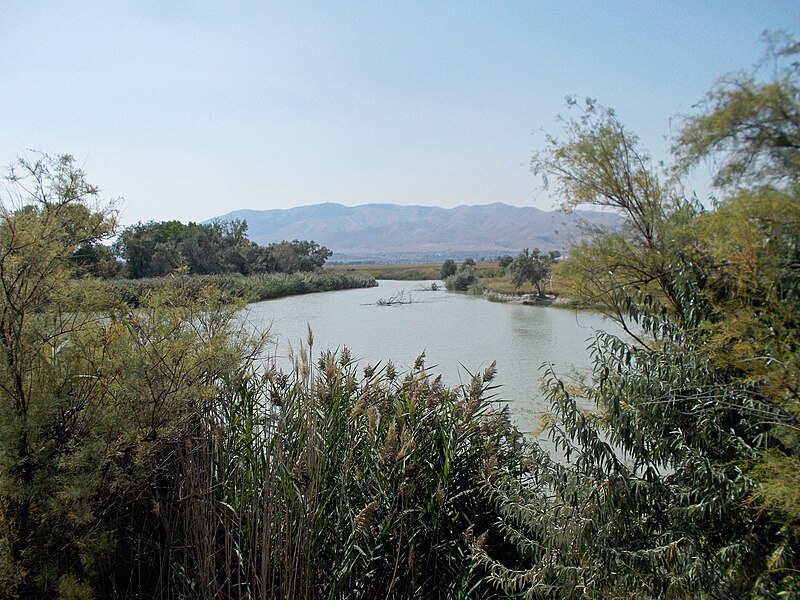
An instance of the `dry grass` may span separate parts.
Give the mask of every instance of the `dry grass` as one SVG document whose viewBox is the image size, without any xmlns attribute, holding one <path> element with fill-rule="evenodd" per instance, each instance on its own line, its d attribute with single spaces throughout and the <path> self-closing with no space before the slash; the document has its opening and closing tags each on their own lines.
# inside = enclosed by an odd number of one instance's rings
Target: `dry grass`
<svg viewBox="0 0 800 600">
<path fill-rule="evenodd" d="M 436 280 L 440 278 L 441 263 L 411 263 L 407 264 L 362 264 L 326 266 L 324 270 L 351 272 L 372 277 L 376 279 L 417 281 L 422 280 Z"/>
<path fill-rule="evenodd" d="M 493 292 L 512 295 L 517 294 L 527 294 L 535 292 L 535 288 L 528 282 L 520 288 L 516 288 L 509 278 L 501 277 L 494 277 L 492 278 L 481 278 L 480 282 L 481 286 Z"/>
<path fill-rule="evenodd" d="M 403 264 L 359 264 L 326 266 L 324 270 L 351 272 L 364 275 L 383 280 L 406 280 L 410 281 L 427 280 L 439 280 L 441 276 L 441 263 L 405 263 Z M 501 270 L 497 262 L 478 262 L 476 267 L 480 277 L 495 277 L 501 274 Z"/>
</svg>

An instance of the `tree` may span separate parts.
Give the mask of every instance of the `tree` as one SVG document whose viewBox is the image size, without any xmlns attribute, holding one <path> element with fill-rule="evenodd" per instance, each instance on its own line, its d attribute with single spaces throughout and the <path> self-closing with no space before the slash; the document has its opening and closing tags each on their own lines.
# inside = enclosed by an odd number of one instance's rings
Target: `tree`
<svg viewBox="0 0 800 600">
<path fill-rule="evenodd" d="M 446 278 L 444 282 L 447 290 L 452 291 L 467 291 L 477 285 L 479 280 L 478 274 L 475 268 L 467 265 L 467 268 L 459 270 L 457 273 Z"/>
<path fill-rule="evenodd" d="M 228 332 L 238 305 L 228 305 L 211 290 L 205 290 L 199 300 L 191 300 L 188 293 L 166 286 L 135 311 L 116 303 L 108 287 L 95 285 L 91 277 L 75 282 L 82 266 L 76 258 L 84 248 L 93 247 L 112 234 L 116 224 L 114 207 L 104 202 L 71 157 L 38 155 L 34 161 L 21 159 L 11 168 L 0 207 L 0 485 L 0 597 L 106 597 L 130 593 L 149 595 L 148 569 L 169 559 L 169 549 L 161 546 L 165 514 L 172 500 L 169 482 L 181 479 L 175 463 L 191 438 L 198 412 L 224 378 L 233 379 L 246 343 L 237 344 Z"/>
<path fill-rule="evenodd" d="M 60 503 L 66 498 L 56 492 L 54 479 L 59 436 L 70 429 L 80 436 L 80 402 L 91 385 L 79 378 L 81 371 L 78 361 L 55 377 L 50 366 L 59 363 L 64 355 L 78 352 L 83 345 L 73 333 L 95 318 L 86 312 L 92 306 L 81 302 L 71 292 L 69 280 L 76 266 L 73 259 L 77 250 L 112 234 L 116 220 L 113 210 L 93 210 L 99 190 L 88 183 L 72 157 L 39 155 L 34 160 L 20 159 L 11 167 L 0 212 L 0 412 L 3 416 L 0 426 L 0 505 L 3 511 L 0 520 L 0 587 L 34 596 L 35 580 L 50 560 L 46 556 L 62 538 L 58 536 L 49 543 L 41 524 L 55 521 L 75 507 Z M 72 518 L 80 522 L 82 517 L 72 512 Z"/>
<path fill-rule="evenodd" d="M 631 234 L 637 237 L 637 243 L 652 249 L 656 241 L 655 223 L 680 203 L 680 198 L 670 197 L 672 191 L 661 184 L 650 163 L 650 156 L 640 148 L 637 136 L 625 128 L 612 110 L 599 105 L 592 99 L 586 99 L 582 106 L 576 99 L 568 99 L 569 106 L 582 112 L 578 120 L 561 120 L 568 140 L 563 143 L 554 136 L 547 136 L 547 148 L 533 156 L 532 169 L 535 174 L 541 175 L 546 185 L 553 182 L 566 210 L 585 204 L 617 210 L 627 219 Z"/>
<path fill-rule="evenodd" d="M 740 184 L 767 183 L 796 183 L 800 181 L 800 88 L 798 80 L 800 65 L 796 58 L 800 51 L 800 43 L 786 35 L 764 34 L 769 49 L 759 69 L 726 77 L 710 91 L 700 105 L 702 113 L 685 118 L 673 148 L 678 160 L 679 172 L 684 172 L 704 159 L 714 157 L 721 161 L 715 173 L 714 182 L 717 187 L 729 189 Z M 776 76 L 765 81 L 759 76 L 766 66 L 773 66 L 776 70 Z"/>
<path fill-rule="evenodd" d="M 101 242 L 88 242 L 76 248 L 72 255 L 72 259 L 76 267 L 75 276 L 81 277 L 88 276 L 106 279 L 115 277 L 119 275 L 121 271 L 121 265 L 117 260 L 109 246 Z"/>
<path fill-rule="evenodd" d="M 140 223 L 125 229 L 115 244 L 115 252 L 126 261 L 129 277 L 133 278 L 165 276 L 181 268 L 192 274 L 240 273 L 245 274 L 275 272 L 293 273 L 297 271 L 312 271 L 320 268 L 332 254 L 330 250 L 312 241 L 286 241 L 262 247 L 246 239 L 247 224 L 240 219 L 232 222 L 214 222 L 209 224 L 181 223 L 177 221 Z"/>
<path fill-rule="evenodd" d="M 181 255 L 179 247 L 185 236 L 187 226 L 177 221 L 167 221 L 158 223 L 154 222 L 136 224 L 123 230 L 114 245 L 114 250 L 116 254 L 125 260 L 129 278 L 153 277 L 167 275 L 186 263 Z"/>
<path fill-rule="evenodd" d="M 469 268 L 475 268 L 476 266 L 476 261 L 471 258 L 466 258 L 462 263 L 459 268 L 459 271 L 465 271 Z"/>
<path fill-rule="evenodd" d="M 507 254 L 502 256 L 498 259 L 499 266 L 504 269 L 509 266 L 512 262 L 513 261 L 513 257 Z"/>
<path fill-rule="evenodd" d="M 444 280 L 453 275 L 455 275 L 457 268 L 455 261 L 451 259 L 446 259 L 442 264 L 440 271 L 440 279 Z"/>
<path fill-rule="evenodd" d="M 567 105 L 581 113 L 578 119 L 562 120 L 567 139 L 562 142 L 554 136 L 548 136 L 548 147 L 533 156 L 532 166 L 534 173 L 540 174 L 547 186 L 552 182 L 565 210 L 588 204 L 618 211 L 626 220 L 620 231 L 572 247 L 569 260 L 558 265 L 557 274 L 560 284 L 571 297 L 599 309 L 616 321 L 632 336 L 638 335 L 621 308 L 618 295 L 627 289 L 653 295 L 673 312 L 678 311 L 681 300 L 667 283 L 675 248 L 691 245 L 685 228 L 677 225 L 693 218 L 697 208 L 683 199 L 676 188 L 661 182 L 651 163 L 648 153 L 641 148 L 636 135 L 623 126 L 614 112 L 589 99 L 582 104 L 571 98 Z"/>
<path fill-rule="evenodd" d="M 313 271 L 322 267 L 327 259 L 333 254 L 329 249 L 312 241 L 293 240 L 292 242 L 283 241 L 279 243 L 269 244 L 264 250 L 265 256 L 264 263 L 268 265 L 271 272 L 293 273 L 300 271 Z"/>
<path fill-rule="evenodd" d="M 506 509 L 509 537 L 533 559 L 530 569 L 508 568 L 484 554 L 483 559 L 510 593 L 528 592 L 561 597 L 605 596 L 670 597 L 769 597 L 800 594 L 800 522 L 796 508 L 799 501 L 800 413 L 798 353 L 800 194 L 792 179 L 792 163 L 767 152 L 762 166 L 746 172 L 735 166 L 754 140 L 719 130 L 710 138 L 729 140 L 732 153 L 721 165 L 722 181 L 731 173 L 747 173 L 754 187 L 729 194 L 712 214 L 681 196 L 677 182 L 661 183 L 635 136 L 622 126 L 613 112 L 588 101 L 579 119 L 565 121 L 566 139 L 550 138 L 550 148 L 534 156 L 534 169 L 554 183 L 568 207 L 585 203 L 617 209 L 628 219 L 624 231 L 599 237 L 572 250 L 561 271 L 572 294 L 600 307 L 626 327 L 630 337 L 599 334 L 593 345 L 594 367 L 591 380 L 568 382 L 550 369 L 546 382 L 553 412 L 549 434 L 559 458 L 538 447 L 531 462 L 530 487 L 503 480 L 495 488 L 496 498 Z M 690 121 L 679 137 L 718 127 L 713 112 Z M 701 158 L 719 147 L 705 144 L 696 156 Z M 771 87 L 766 84 L 759 93 L 768 98 Z"/>
<path fill-rule="evenodd" d="M 512 278 L 512 281 L 517 289 L 521 288 L 525 282 L 529 282 L 536 287 L 538 297 L 544 297 L 544 292 L 541 284 L 549 275 L 553 264 L 555 260 L 555 254 L 551 252 L 547 254 L 541 253 L 539 249 L 535 247 L 532 252 L 526 248 L 513 260 L 509 266 Z"/>
</svg>

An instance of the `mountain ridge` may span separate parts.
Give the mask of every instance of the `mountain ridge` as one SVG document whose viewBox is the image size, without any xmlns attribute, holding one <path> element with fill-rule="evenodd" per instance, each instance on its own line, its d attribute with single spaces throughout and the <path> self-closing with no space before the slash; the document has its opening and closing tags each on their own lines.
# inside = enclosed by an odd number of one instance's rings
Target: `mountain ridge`
<svg viewBox="0 0 800 600">
<path fill-rule="evenodd" d="M 283 209 L 242 209 L 231 211 L 208 221 L 242 219 L 247 221 L 249 239 L 261 245 L 293 239 L 313 240 L 335 252 L 330 262 L 374 261 L 379 262 L 397 261 L 402 262 L 430 260 L 494 257 L 504 254 L 516 254 L 525 247 L 564 251 L 575 241 L 587 236 L 582 224 L 609 229 L 618 228 L 623 221 L 617 214 L 593 211 L 547 211 L 534 207 L 518 207 L 499 202 L 481 205 L 461 205 L 451 208 L 433 206 L 374 203 L 351 206 L 328 202 Z"/>
</svg>

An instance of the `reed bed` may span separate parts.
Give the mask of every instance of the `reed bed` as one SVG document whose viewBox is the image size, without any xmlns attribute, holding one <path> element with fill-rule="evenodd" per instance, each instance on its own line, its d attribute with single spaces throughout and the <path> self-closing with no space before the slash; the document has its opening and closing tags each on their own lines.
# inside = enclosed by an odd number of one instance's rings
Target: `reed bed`
<svg viewBox="0 0 800 600">
<path fill-rule="evenodd" d="M 378 284 L 373 278 L 365 274 L 326 270 L 310 272 L 260 274 L 245 276 L 232 274 L 212 275 L 178 275 L 160 278 L 147 278 L 131 280 L 112 280 L 103 283 L 114 296 L 126 304 L 137 307 L 142 304 L 146 296 L 167 285 L 178 283 L 189 293 L 194 292 L 194 297 L 199 297 L 203 290 L 212 287 L 234 300 L 249 302 L 255 302 L 294 295 L 356 288 L 373 287 Z"/>
<path fill-rule="evenodd" d="M 358 371 L 347 350 L 323 353 L 312 363 L 313 338 L 309 335 L 290 372 L 243 370 L 223 384 L 224 393 L 207 404 L 183 443 L 172 450 L 169 508 L 159 524 L 157 578 L 147 580 L 156 596 L 175 598 L 473 598 L 494 595 L 488 575 L 473 557 L 476 549 L 513 562 L 513 552 L 496 529 L 500 516 L 487 488 L 494 477 L 521 478 L 525 463 L 525 441 L 509 422 L 507 413 L 492 405 L 490 396 L 493 367 L 473 377 L 469 384 L 452 390 L 430 375 L 421 355 L 411 372 L 399 377 L 391 363 Z"/>
</svg>

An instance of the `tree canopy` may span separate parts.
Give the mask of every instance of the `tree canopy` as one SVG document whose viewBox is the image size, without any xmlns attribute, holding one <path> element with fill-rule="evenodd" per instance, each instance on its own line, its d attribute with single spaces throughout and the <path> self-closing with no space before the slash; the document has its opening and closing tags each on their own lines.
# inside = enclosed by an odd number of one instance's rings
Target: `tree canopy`
<svg viewBox="0 0 800 600">
<path fill-rule="evenodd" d="M 453 259 L 446 259 L 442 264 L 440 270 L 440 276 L 442 280 L 444 280 L 451 276 L 456 274 L 457 270 L 457 265 Z"/>
<path fill-rule="evenodd" d="M 715 157 L 717 180 L 727 191 L 713 212 L 684 196 L 677 178 L 661 179 L 636 139 L 611 111 L 592 101 L 571 103 L 581 116 L 564 121 L 565 138 L 551 137 L 548 149 L 534 157 L 534 170 L 547 178 L 569 207 L 584 203 L 616 209 L 628 219 L 624 230 L 580 244 L 558 268 L 559 281 L 571 295 L 601 309 L 625 326 L 629 336 L 599 334 L 593 344 L 594 368 L 590 380 L 568 381 L 551 369 L 545 381 L 552 408 L 549 432 L 557 457 L 540 447 L 532 465 L 530 485 L 502 483 L 495 492 L 507 508 L 509 537 L 532 558 L 529 569 L 510 568 L 484 556 L 508 592 L 557 597 L 797 597 L 800 592 L 800 480 L 800 361 L 798 357 L 800 322 L 800 188 L 796 179 L 797 155 L 794 139 L 800 107 L 796 62 L 770 81 L 758 83 L 749 75 L 735 77 L 715 89 L 699 115 L 686 118 L 676 140 L 677 173 L 705 157 Z M 799 47 L 793 41 L 773 53 L 774 60 L 793 58 Z"/>
<path fill-rule="evenodd" d="M 714 182 L 720 188 L 731 189 L 741 185 L 749 185 L 798 183 L 800 179 L 800 89 L 798 83 L 800 44 L 785 34 L 765 34 L 768 50 L 760 65 L 755 69 L 723 78 L 707 95 L 699 105 L 703 112 L 685 118 L 673 147 L 679 171 L 684 172 L 703 160 L 716 159 Z"/>
<path fill-rule="evenodd" d="M 114 253 L 125 261 L 128 276 L 132 278 L 155 277 L 167 275 L 177 270 L 199 275 L 226 273 L 252 274 L 257 273 L 293 273 L 299 271 L 312 271 L 321 267 L 333 252 L 313 241 L 292 240 L 261 246 L 247 239 L 247 223 L 241 219 L 229 222 L 215 222 L 207 224 L 183 223 L 175 221 L 140 223 L 124 229 L 114 245 Z"/>
<path fill-rule="evenodd" d="M 549 276 L 552 266 L 558 254 L 556 252 L 544 253 L 537 248 L 535 248 L 531 251 L 526 247 L 508 266 L 511 276 L 512 282 L 518 290 L 525 282 L 529 282 L 536 288 L 538 296 L 543 297 L 544 293 L 542 286 L 542 282 Z"/>
</svg>

